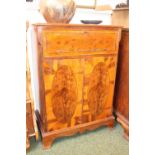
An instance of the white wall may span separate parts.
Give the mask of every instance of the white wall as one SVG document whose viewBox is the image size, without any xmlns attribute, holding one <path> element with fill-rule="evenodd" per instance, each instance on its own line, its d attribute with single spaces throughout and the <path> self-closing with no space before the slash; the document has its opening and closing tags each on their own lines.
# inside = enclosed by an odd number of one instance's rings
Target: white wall
<svg viewBox="0 0 155 155">
<path fill-rule="evenodd" d="M 75 14 L 70 23 L 70 24 L 74 24 L 74 23 L 78 24 L 82 24 L 80 20 L 102 20 L 101 26 L 102 25 L 110 25 L 111 23 L 111 17 L 112 11 L 97 11 L 93 9 L 83 9 L 77 8 Z"/>
</svg>

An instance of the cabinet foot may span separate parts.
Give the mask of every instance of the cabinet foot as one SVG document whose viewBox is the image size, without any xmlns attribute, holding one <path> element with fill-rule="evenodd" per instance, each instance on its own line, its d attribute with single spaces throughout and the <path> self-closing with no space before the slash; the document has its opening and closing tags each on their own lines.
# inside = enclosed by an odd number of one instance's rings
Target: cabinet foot
<svg viewBox="0 0 155 155">
<path fill-rule="evenodd" d="M 114 124 L 115 124 L 114 120 L 110 120 L 112 121 L 109 121 L 107 125 L 110 129 L 114 128 Z"/>
<path fill-rule="evenodd" d="M 43 150 L 44 149 L 49 149 L 53 143 L 54 140 L 52 139 L 42 139 Z"/>
<path fill-rule="evenodd" d="M 129 132 L 128 128 L 124 128 L 124 138 L 128 140 L 129 140 Z"/>
<path fill-rule="evenodd" d="M 120 115 L 117 116 L 117 121 L 120 123 L 124 130 L 124 138 L 128 140 L 129 140 L 129 125 L 128 120 L 124 119 L 125 118 Z"/>
</svg>

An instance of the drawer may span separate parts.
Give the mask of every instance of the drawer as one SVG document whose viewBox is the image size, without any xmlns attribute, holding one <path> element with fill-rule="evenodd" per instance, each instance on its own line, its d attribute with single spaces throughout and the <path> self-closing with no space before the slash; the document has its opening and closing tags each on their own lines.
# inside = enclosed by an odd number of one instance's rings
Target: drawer
<svg viewBox="0 0 155 155">
<path fill-rule="evenodd" d="M 103 31 L 70 31 L 54 31 L 44 30 L 42 35 L 43 39 L 42 41 L 43 51 L 43 55 L 46 57 L 59 55 L 68 54 L 70 53 L 74 55 L 75 54 L 90 54 L 90 52 L 98 53 L 96 52 L 103 53 L 116 53 L 117 49 L 118 32 L 116 31 L 105 30 Z"/>
</svg>

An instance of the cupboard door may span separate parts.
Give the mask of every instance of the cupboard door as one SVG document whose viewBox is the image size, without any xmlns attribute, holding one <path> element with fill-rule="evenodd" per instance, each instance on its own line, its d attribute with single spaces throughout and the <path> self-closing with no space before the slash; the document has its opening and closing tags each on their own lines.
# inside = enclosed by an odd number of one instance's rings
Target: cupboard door
<svg viewBox="0 0 155 155">
<path fill-rule="evenodd" d="M 43 73 L 45 92 L 45 101 L 47 128 L 48 131 L 56 130 L 69 127 L 72 127 L 81 123 L 82 102 L 82 98 L 83 76 L 83 60 L 81 59 L 45 59 L 43 62 Z"/>
<path fill-rule="evenodd" d="M 84 100 L 82 108 L 82 122 L 84 123 L 106 118 L 108 116 L 112 116 L 113 93 L 115 81 L 115 72 L 117 56 L 91 56 L 84 59 L 84 93 Z"/>
</svg>

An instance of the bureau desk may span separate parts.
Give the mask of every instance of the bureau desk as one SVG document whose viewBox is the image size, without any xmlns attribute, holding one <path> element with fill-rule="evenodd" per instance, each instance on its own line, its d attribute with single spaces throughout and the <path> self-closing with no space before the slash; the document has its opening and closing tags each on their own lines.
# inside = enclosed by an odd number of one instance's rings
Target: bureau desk
<svg viewBox="0 0 155 155">
<path fill-rule="evenodd" d="M 107 26 L 85 25 L 75 25 L 69 24 L 65 25 L 53 24 L 33 24 L 33 29 L 36 48 L 38 71 L 38 78 L 40 103 L 40 107 L 36 112 L 38 122 L 42 137 L 42 143 L 44 148 L 49 148 L 54 140 L 59 137 L 72 135 L 78 133 L 82 133 L 87 130 L 92 130 L 104 125 L 110 127 L 114 127 L 113 104 L 113 100 L 117 62 L 118 51 L 121 33 L 121 27 Z"/>
</svg>

